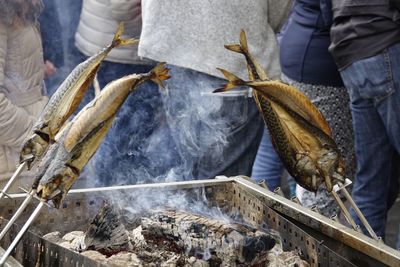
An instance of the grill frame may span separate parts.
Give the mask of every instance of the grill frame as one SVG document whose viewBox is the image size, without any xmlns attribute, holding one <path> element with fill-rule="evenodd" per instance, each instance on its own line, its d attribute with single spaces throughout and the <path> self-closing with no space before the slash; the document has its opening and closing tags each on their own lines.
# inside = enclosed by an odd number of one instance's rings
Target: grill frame
<svg viewBox="0 0 400 267">
<path fill-rule="evenodd" d="M 154 193 L 161 192 L 178 192 L 204 189 L 210 207 L 218 207 L 226 212 L 238 210 L 246 222 L 256 227 L 264 221 L 271 228 L 280 232 L 284 249 L 300 249 L 312 266 L 400 266 L 400 253 L 391 248 L 304 207 L 255 184 L 249 181 L 246 177 L 239 176 L 230 178 L 224 177 L 217 177 L 217 179 L 167 183 L 162 183 L 101 188 L 71 190 L 60 209 L 43 209 L 39 217 L 17 247 L 15 257 L 25 266 L 35 266 L 40 255 L 39 266 L 103 266 L 79 254 L 42 239 L 40 236 L 48 232 L 57 231 L 69 232 L 75 230 L 84 230 L 86 226 L 99 210 L 103 200 L 109 199 L 114 194 L 128 194 L 135 195 L 135 192 L 149 190 Z M 12 199 L 3 199 L 0 203 L 0 217 L 9 218 L 15 211 L 24 198 L 24 194 L 15 194 Z M 37 203 L 29 205 L 17 222 L 24 222 Z M 8 244 L 16 231 L 15 225 L 1 244 L 4 246 Z M 0 227 L 4 226 L 5 220 L 0 219 Z"/>
</svg>

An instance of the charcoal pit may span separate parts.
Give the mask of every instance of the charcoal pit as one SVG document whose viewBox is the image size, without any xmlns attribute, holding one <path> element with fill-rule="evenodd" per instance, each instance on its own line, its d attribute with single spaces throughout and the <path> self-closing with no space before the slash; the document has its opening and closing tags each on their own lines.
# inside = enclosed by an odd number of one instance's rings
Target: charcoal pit
<svg viewBox="0 0 400 267">
<path fill-rule="evenodd" d="M 285 251 L 298 251 L 307 262 L 312 266 L 400 266 L 400 253 L 384 244 L 367 237 L 337 222 L 305 208 L 249 181 L 244 177 L 218 177 L 217 179 L 196 181 L 151 184 L 75 190 L 71 190 L 64 203 L 60 209 L 43 209 L 41 214 L 23 238 L 15 250 L 13 256 L 25 266 L 106 266 L 72 250 L 60 246 L 41 237 L 49 232 L 60 231 L 63 235 L 72 231 L 85 231 L 89 224 L 101 208 L 104 202 L 123 195 L 127 196 L 126 201 L 132 205 L 141 201 L 140 195 L 144 194 L 150 197 L 155 197 L 167 193 L 171 200 L 181 194 L 192 197 L 192 202 L 188 202 L 188 207 L 197 201 L 204 201 L 210 210 L 216 209 L 225 214 L 235 214 L 248 225 L 258 228 L 272 229 L 279 232 L 282 242 L 282 246 Z M 15 194 L 13 199 L 3 199 L 0 203 L 0 227 L 4 226 L 7 220 L 15 211 L 24 198 L 23 194 Z M 18 228 L 15 224 L 1 243 L 3 247 L 7 246 L 15 235 Z M 33 203 L 23 214 L 17 223 L 24 222 L 37 203 Z M 126 225 L 138 223 L 131 218 Z M 160 203 L 154 202 L 155 206 L 160 209 Z M 164 211 L 169 211 L 167 206 Z"/>
</svg>

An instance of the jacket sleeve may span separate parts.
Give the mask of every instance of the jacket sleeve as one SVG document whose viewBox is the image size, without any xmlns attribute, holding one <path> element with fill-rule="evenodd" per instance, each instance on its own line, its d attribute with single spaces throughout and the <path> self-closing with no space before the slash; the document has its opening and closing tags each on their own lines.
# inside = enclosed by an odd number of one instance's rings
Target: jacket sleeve
<svg viewBox="0 0 400 267">
<path fill-rule="evenodd" d="M 128 21 L 135 20 L 141 17 L 141 0 L 110 0 L 110 9 L 112 13 L 113 17 L 116 21 Z"/>
<path fill-rule="evenodd" d="M 268 21 L 275 33 L 278 33 L 285 22 L 291 9 L 292 4 L 292 0 L 268 0 Z"/>
<path fill-rule="evenodd" d="M 5 60 L 7 48 L 7 30 L 4 24 L 0 22 L 0 145 L 2 145 L 19 148 L 22 144 L 28 131 L 32 128 L 34 121 L 34 117 L 30 115 L 23 109 L 14 105 L 11 102 L 2 91 L 4 90 L 4 74 Z"/>
</svg>

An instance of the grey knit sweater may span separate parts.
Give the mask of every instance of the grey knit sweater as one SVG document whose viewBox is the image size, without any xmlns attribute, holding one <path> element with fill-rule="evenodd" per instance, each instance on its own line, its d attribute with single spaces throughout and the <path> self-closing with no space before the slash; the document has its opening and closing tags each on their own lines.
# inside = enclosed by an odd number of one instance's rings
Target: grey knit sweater
<svg viewBox="0 0 400 267">
<path fill-rule="evenodd" d="M 234 0 L 142 0 L 142 31 L 139 46 L 139 56 L 158 61 L 165 61 L 171 64 L 191 69 L 215 76 L 222 77 L 221 73 L 215 68 L 219 67 L 227 69 L 243 78 L 248 79 L 244 57 L 240 55 L 225 49 L 223 44 L 238 43 L 241 28 L 246 31 L 250 50 L 271 78 L 280 78 L 280 72 L 277 41 L 275 34 L 284 22 L 290 8 L 291 0 L 250 0 L 246 1 Z"/>
</svg>

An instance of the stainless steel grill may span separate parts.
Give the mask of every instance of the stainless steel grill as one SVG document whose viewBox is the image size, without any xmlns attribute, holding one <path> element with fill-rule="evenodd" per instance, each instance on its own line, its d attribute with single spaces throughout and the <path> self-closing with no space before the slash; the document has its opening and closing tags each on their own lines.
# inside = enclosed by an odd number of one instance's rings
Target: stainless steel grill
<svg viewBox="0 0 400 267">
<path fill-rule="evenodd" d="M 134 197 L 139 192 L 147 191 L 149 196 L 167 192 L 172 193 L 184 192 L 196 199 L 198 190 L 204 190 L 209 207 L 217 207 L 228 213 L 237 211 L 246 222 L 256 227 L 264 224 L 280 233 L 284 250 L 298 249 L 306 260 L 313 266 L 400 266 L 400 253 L 380 242 L 376 241 L 321 215 L 251 182 L 244 177 L 217 177 L 217 179 L 209 180 L 124 186 L 89 189 L 71 190 L 63 205 L 59 210 L 53 209 L 43 209 L 41 214 L 16 248 L 13 256 L 25 266 L 103 266 L 79 254 L 42 239 L 41 235 L 54 231 L 59 231 L 64 233 L 75 230 L 85 230 L 89 222 L 99 210 L 104 200 L 112 198 L 115 194 L 131 196 L 130 202 L 133 206 L 136 201 L 141 201 Z M 11 217 L 26 195 L 16 194 L 13 199 L 3 199 L 0 203 L 0 227 L 4 226 L 7 218 Z M 2 242 L 3 247 L 7 246 L 17 232 L 18 227 L 14 225 Z M 25 221 L 37 203 L 32 203 L 18 220 L 19 224 Z"/>
</svg>

